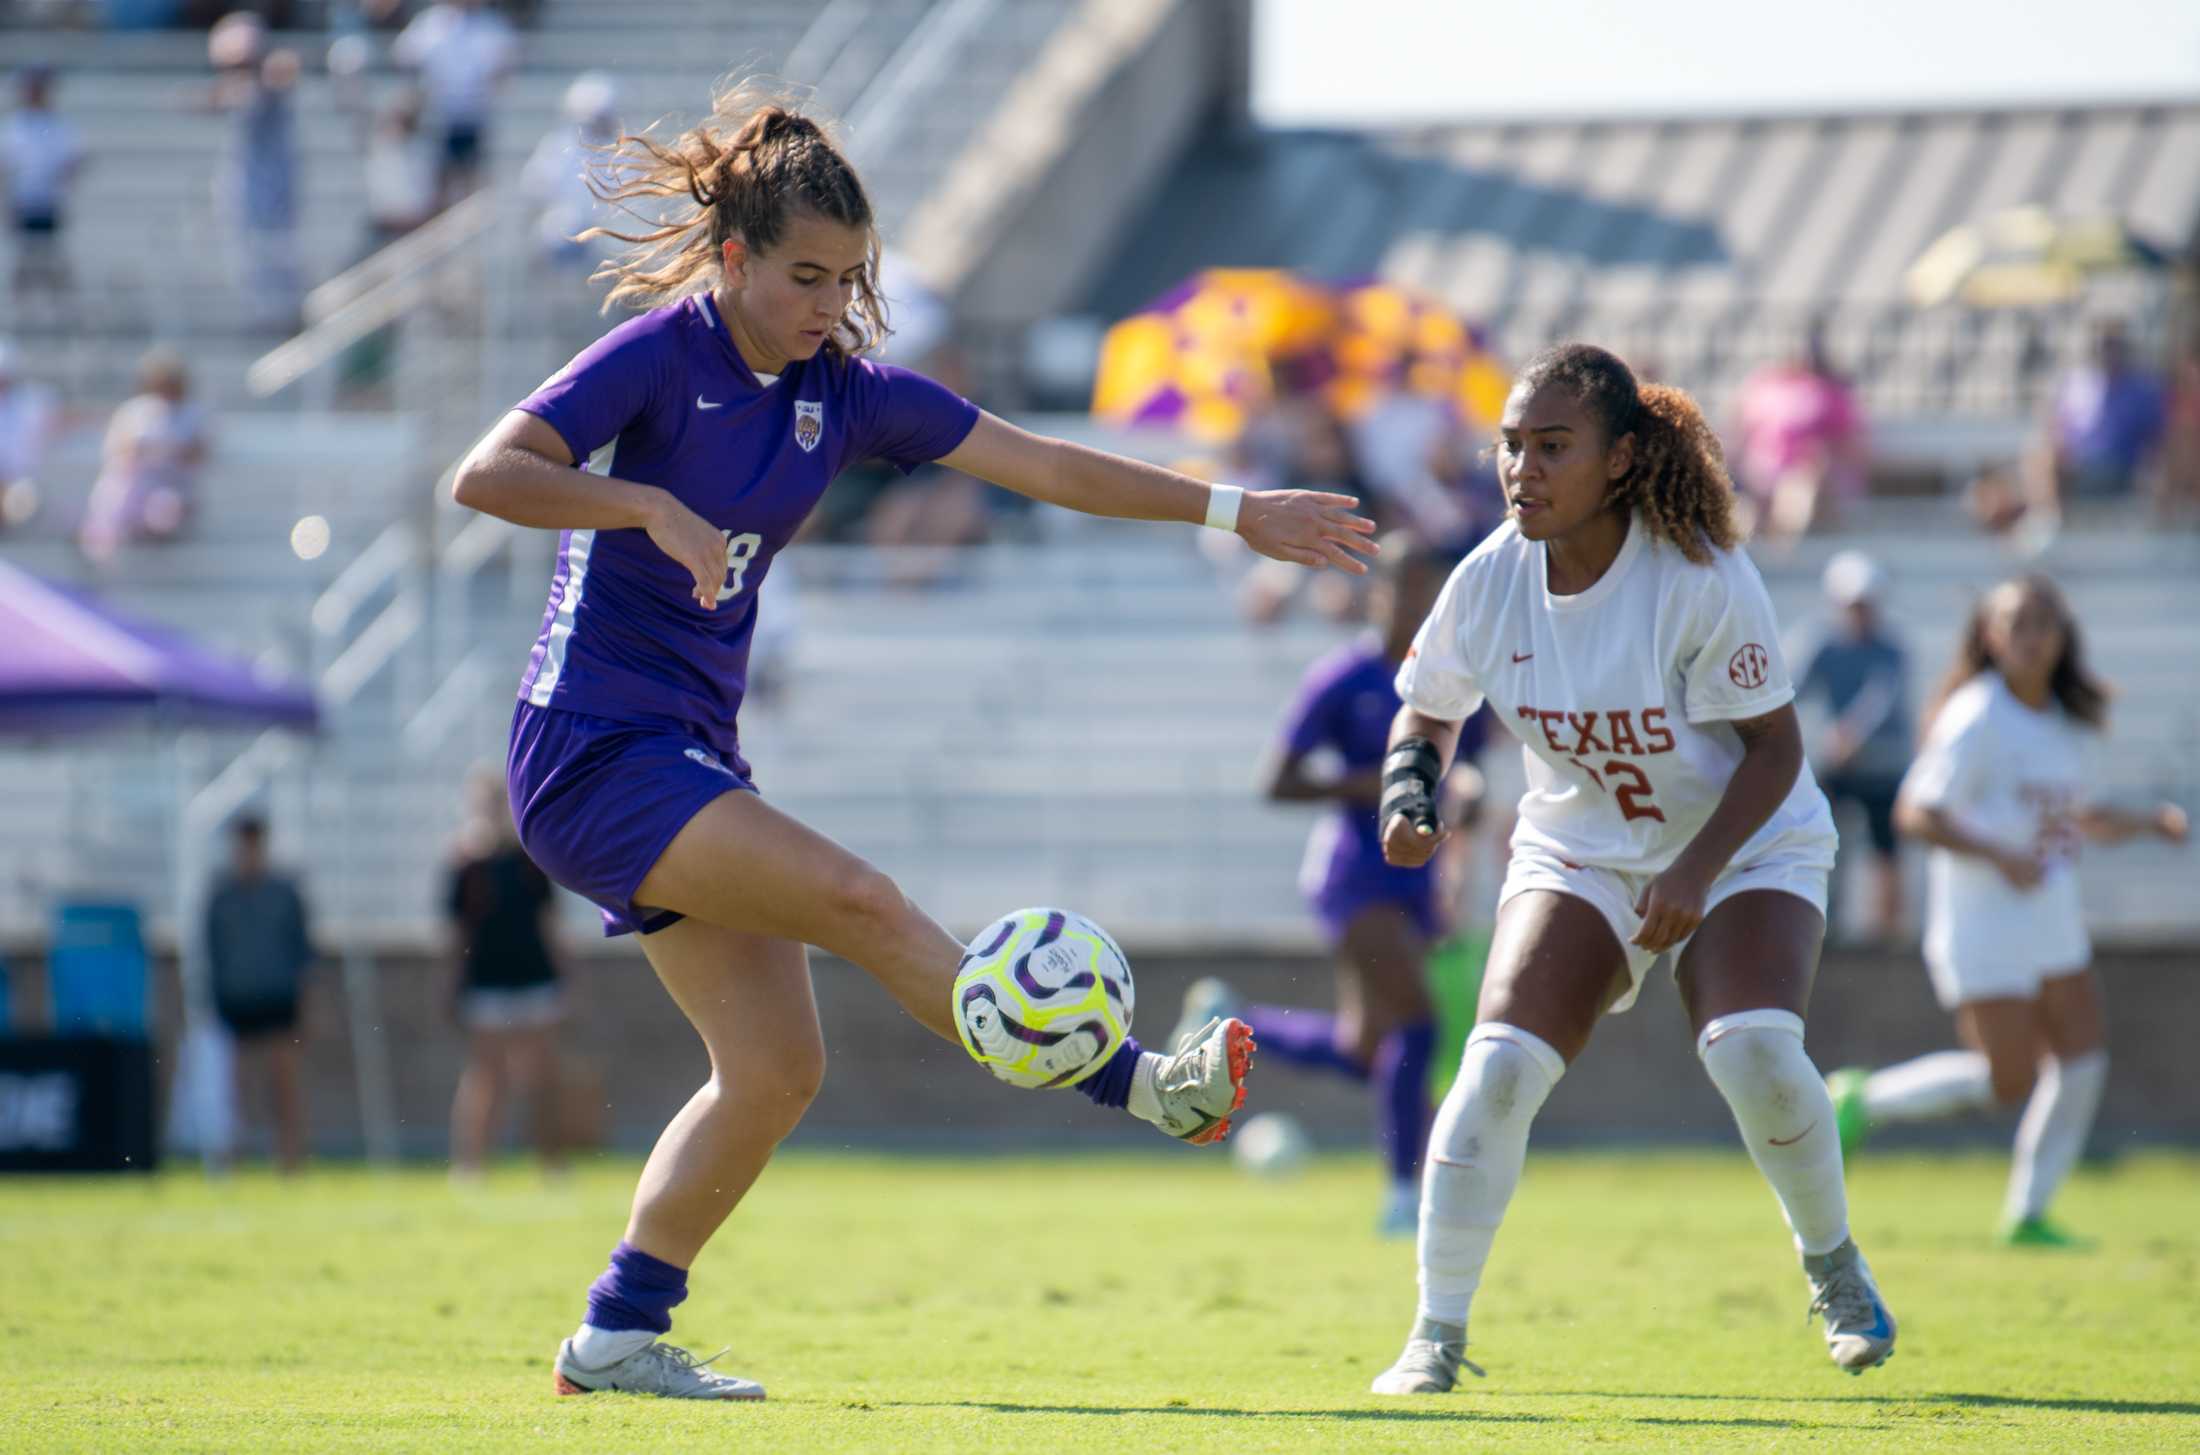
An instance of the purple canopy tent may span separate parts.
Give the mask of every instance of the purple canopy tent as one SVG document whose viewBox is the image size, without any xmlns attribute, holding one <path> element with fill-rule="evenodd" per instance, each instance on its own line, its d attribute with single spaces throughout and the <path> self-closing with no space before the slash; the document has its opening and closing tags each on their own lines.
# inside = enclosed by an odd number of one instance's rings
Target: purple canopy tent
<svg viewBox="0 0 2200 1455">
<path fill-rule="evenodd" d="M 181 721 L 269 724 L 311 729 L 318 723 L 318 707 L 309 688 L 194 643 L 177 633 L 122 615 L 0 560 L 0 732 L 33 733 L 126 723 L 152 714 L 166 725 Z"/>
<path fill-rule="evenodd" d="M 80 594 L 0 560 L 0 735 L 79 733 L 88 729 L 145 727 L 159 731 L 178 800 L 171 820 L 175 918 L 186 1015 L 186 1041 L 176 1089 L 177 1107 L 196 1106 L 195 1116 L 227 1117 L 226 1105 L 210 1113 L 206 1101 L 227 1086 L 228 1047 L 213 1027 L 204 966 L 194 937 L 185 931 L 206 873 L 203 825 L 193 811 L 201 806 L 189 758 L 172 729 L 188 725 L 315 729 L 320 708 L 309 686 L 191 641 L 180 633 L 120 614 Z M 213 1146 L 202 1130 L 194 1135 L 204 1152 Z"/>
</svg>

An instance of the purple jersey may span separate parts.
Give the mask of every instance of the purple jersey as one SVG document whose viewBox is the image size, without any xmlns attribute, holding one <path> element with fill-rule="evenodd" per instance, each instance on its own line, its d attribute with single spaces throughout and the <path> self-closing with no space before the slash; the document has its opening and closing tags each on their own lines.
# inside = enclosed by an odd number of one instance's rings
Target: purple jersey
<svg viewBox="0 0 2200 1455">
<path fill-rule="evenodd" d="M 790 540 L 835 475 L 847 465 L 879 457 L 906 471 L 950 453 L 966 439 L 979 414 L 973 405 L 929 379 L 899 368 L 819 354 L 790 364 L 774 383 L 763 383 L 741 358 L 708 295 L 697 295 L 630 319 L 605 335 L 517 406 L 555 427 L 579 463 L 611 445 L 601 473 L 664 488 L 723 533 L 728 567 L 715 612 L 694 602 L 692 576 L 638 529 L 564 531 L 543 625 L 518 693 L 523 701 L 612 721 L 698 730 L 723 753 L 737 753 L 733 724 L 743 695 L 758 592 L 776 553 Z"/>
<path fill-rule="evenodd" d="M 1325 655 L 1308 670 L 1285 721 L 1282 746 L 1287 755 L 1300 756 L 1324 749 L 1335 752 L 1346 772 L 1378 768 L 1386 754 L 1390 726 L 1401 704 L 1393 681 L 1395 669 L 1374 637 L 1365 637 Z M 1300 883 L 1333 931 L 1340 929 L 1345 910 L 1371 899 L 1425 897 L 1433 887 L 1432 869 L 1398 869 L 1383 862 L 1379 827 L 1373 806 L 1338 802 L 1314 829 Z M 1480 714 L 1463 724 L 1457 760 L 1471 762 L 1483 746 Z"/>
</svg>

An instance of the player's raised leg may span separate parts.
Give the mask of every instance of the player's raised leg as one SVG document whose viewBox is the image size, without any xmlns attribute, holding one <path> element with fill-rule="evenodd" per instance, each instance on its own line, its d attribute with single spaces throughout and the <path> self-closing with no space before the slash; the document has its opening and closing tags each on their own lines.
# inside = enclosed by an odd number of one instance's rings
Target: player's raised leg
<svg viewBox="0 0 2200 1455">
<path fill-rule="evenodd" d="M 890 876 L 749 792 L 727 792 L 708 803 L 679 832 L 634 893 L 635 902 L 731 928 L 813 944 L 855 964 L 877 979 L 920 1025 L 960 1045 L 950 993 L 964 947 L 903 894 Z M 1130 1036 L 1104 1066 L 1076 1086 L 1101 1105 L 1123 1108 L 1174 1137 L 1199 1143 L 1219 1139 L 1242 1099 L 1255 1041 L 1242 1022 L 1220 1018 L 1166 1056 L 1146 1052 Z"/>
<path fill-rule="evenodd" d="M 2020 1104 L 2031 1094 L 2044 1048 L 2040 1040 L 2038 1007 L 2032 999 L 2012 995 L 1968 999 L 1955 1007 L 1954 1020 L 1963 1049 L 1934 1052 L 1878 1070 L 1845 1067 L 1826 1078 L 1836 1106 L 1844 1154 L 1855 1152 L 1879 1126 L 1941 1118 Z"/>
<path fill-rule="evenodd" d="M 1804 1017 L 1823 933 L 1823 915 L 1812 902 L 1782 890 L 1753 890 L 1735 894 L 1710 910 L 1682 955 L 1677 976 L 1706 1070 L 1728 1104 L 1746 1146 L 1780 1202 L 1813 1291 L 1812 1311 L 1823 1315 L 1829 1353 L 1837 1364 L 1854 1374 L 1883 1362 L 1892 1352 L 1896 1327 L 1850 1234 L 1837 1118 L 1823 1080 L 1803 1048 Z"/>
<path fill-rule="evenodd" d="M 708 1399 L 762 1399 L 761 1385 L 708 1371 L 684 1351 L 658 1341 L 671 1328 L 671 1309 L 686 1296 L 686 1274 L 696 1255 L 754 1182 L 777 1146 L 799 1121 L 823 1079 L 825 1058 L 804 946 L 792 939 L 738 931 L 689 918 L 645 937 L 642 945 L 661 982 L 706 1044 L 711 1078 L 676 1115 L 656 1143 L 641 1176 L 624 1238 L 590 1291 L 585 1321 L 558 1352 L 556 1381 L 562 1395 L 611 1390 Z"/>
<path fill-rule="evenodd" d="M 1592 905 L 1567 895 L 1537 889 L 1509 898 L 1499 911 L 1479 1006 L 1479 1023 L 1468 1039 L 1459 1074 L 1435 1118 L 1425 1161 L 1418 1249 L 1420 1295 L 1414 1324 L 1399 1360 L 1371 1385 L 1377 1394 L 1442 1393 L 1454 1387 L 1461 1367 L 1480 1372 L 1464 1359 L 1470 1308 L 1497 1231 L 1520 1177 L 1532 1120 L 1571 1060 L 1583 1050 L 1600 1013 L 1630 983 L 1626 959 L 1609 924 Z"/>
</svg>

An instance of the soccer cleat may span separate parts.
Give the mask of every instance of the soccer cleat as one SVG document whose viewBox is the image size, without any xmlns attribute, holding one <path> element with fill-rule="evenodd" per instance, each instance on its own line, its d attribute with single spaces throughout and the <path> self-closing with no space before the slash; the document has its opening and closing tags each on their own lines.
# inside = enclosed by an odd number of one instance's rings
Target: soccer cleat
<svg viewBox="0 0 2200 1455">
<path fill-rule="evenodd" d="M 561 1396 L 616 1392 L 689 1399 L 760 1401 L 765 1398 L 764 1388 L 756 1382 L 710 1371 L 706 1367 L 725 1352 L 700 1361 L 686 1350 L 659 1341 L 618 1362 L 597 1370 L 583 1367 L 574 1358 L 570 1338 L 561 1345 L 554 1367 L 556 1392 Z"/>
<path fill-rule="evenodd" d="M 1865 1091 L 1870 1075 L 1868 1068 L 1852 1068 L 1836 1070 L 1826 1078 L 1827 1089 L 1835 1107 L 1838 1137 L 1844 1158 L 1862 1148 L 1868 1138 L 1871 1128 L 1866 1106 Z"/>
<path fill-rule="evenodd" d="M 1803 1267 L 1814 1294 L 1806 1317 L 1822 1315 L 1829 1355 L 1838 1366 L 1855 1376 L 1886 1361 L 1892 1355 L 1897 1325 L 1880 1296 L 1865 1259 L 1850 1238 L 1829 1254 L 1804 1256 Z"/>
<path fill-rule="evenodd" d="M 1154 1121 L 1163 1131 L 1186 1142 L 1203 1145 L 1221 1141 L 1230 1129 L 1230 1116 L 1245 1103 L 1244 1080 L 1257 1048 L 1249 1026 L 1236 1019 L 1214 1019 L 1187 1036 L 1175 1053 L 1152 1062 L 1152 1088 L 1160 1114 Z"/>
<path fill-rule="evenodd" d="M 2005 1246 L 2049 1250 L 2082 1251 L 2096 1246 L 2094 1240 L 2072 1234 L 2047 1220 L 2044 1216 L 2031 1216 L 2005 1224 L 1998 1238 Z"/>
<path fill-rule="evenodd" d="M 1417 1322 L 1397 1362 L 1371 1382 L 1371 1392 L 1380 1395 L 1444 1394 L 1456 1387 L 1461 1369 L 1483 1378 L 1484 1370 L 1464 1358 L 1465 1326 L 1449 1325 L 1421 1317 Z"/>
<path fill-rule="evenodd" d="M 1187 990 L 1178 1021 L 1165 1044 L 1171 1050 L 1180 1049 L 1188 1038 L 1200 1032 L 1213 1020 L 1236 1018 L 1244 1007 L 1243 997 L 1220 977 L 1208 976 L 1196 980 Z"/>
</svg>

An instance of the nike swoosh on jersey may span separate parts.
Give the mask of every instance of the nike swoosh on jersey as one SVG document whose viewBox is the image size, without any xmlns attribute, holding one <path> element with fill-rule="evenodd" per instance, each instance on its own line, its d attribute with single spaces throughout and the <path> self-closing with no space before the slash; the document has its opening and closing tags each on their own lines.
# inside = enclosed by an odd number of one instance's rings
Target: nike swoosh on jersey
<svg viewBox="0 0 2200 1455">
<path fill-rule="evenodd" d="M 1516 652 L 1512 654 L 1512 663 L 1517 664 L 1533 658 L 1534 653 L 1521 654 Z"/>
<path fill-rule="evenodd" d="M 700 410 L 715 410 L 723 407 L 723 402 L 710 402 L 699 395 L 696 402 L 696 407 Z"/>
</svg>

